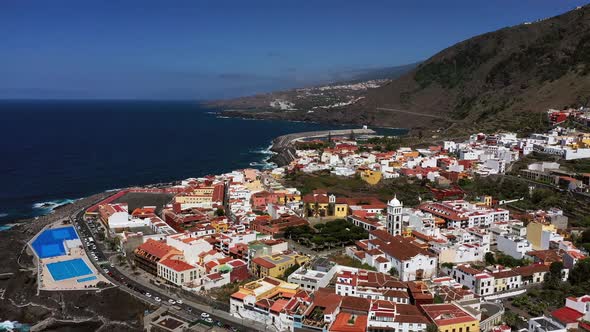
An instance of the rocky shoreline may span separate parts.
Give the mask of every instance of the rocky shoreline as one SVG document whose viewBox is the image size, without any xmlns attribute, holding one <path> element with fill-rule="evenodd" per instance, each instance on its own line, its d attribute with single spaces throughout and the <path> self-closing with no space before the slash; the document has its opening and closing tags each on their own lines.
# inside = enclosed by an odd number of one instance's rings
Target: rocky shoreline
<svg viewBox="0 0 590 332">
<path fill-rule="evenodd" d="M 140 301 L 116 288 L 102 290 L 99 297 L 92 291 L 49 292 L 45 291 L 37 292 L 37 276 L 33 257 L 28 249 L 27 242 L 44 227 L 51 223 L 69 220 L 69 216 L 113 194 L 106 192 L 87 197 L 57 208 L 50 214 L 33 218 L 16 221 L 11 229 L 0 232 L 0 250 L 3 261 L 0 267 L 0 321 L 14 321 L 31 326 L 33 331 L 47 330 L 58 331 L 142 331 L 141 316 L 148 307 Z"/>
</svg>

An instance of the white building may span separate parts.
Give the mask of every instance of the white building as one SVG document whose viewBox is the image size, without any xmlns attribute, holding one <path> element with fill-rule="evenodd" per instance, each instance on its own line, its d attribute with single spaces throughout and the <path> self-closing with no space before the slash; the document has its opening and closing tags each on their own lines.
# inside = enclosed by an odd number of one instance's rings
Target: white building
<svg viewBox="0 0 590 332">
<path fill-rule="evenodd" d="M 512 257 L 516 259 L 523 259 L 526 253 L 533 250 L 532 245 L 529 241 L 522 237 L 515 235 L 504 234 L 497 237 L 497 249 L 503 253 Z"/>
<path fill-rule="evenodd" d="M 181 286 L 186 283 L 194 281 L 199 279 L 201 275 L 204 270 L 200 266 L 196 265 L 192 265 L 182 260 L 178 258 L 170 258 L 162 260 L 157 263 L 157 275 L 162 278 L 169 282 L 178 286 Z"/>
<path fill-rule="evenodd" d="M 529 319 L 528 324 L 528 332 L 565 332 L 567 331 L 566 327 L 552 319 L 544 316 Z"/>
<path fill-rule="evenodd" d="M 199 255 L 203 252 L 207 252 L 213 249 L 213 246 L 208 242 L 202 238 L 196 237 L 191 233 L 181 233 L 166 237 L 166 243 L 171 246 L 183 252 L 187 263 L 195 265 L 199 260 Z"/>
<path fill-rule="evenodd" d="M 459 283 L 464 286 L 472 290 L 476 295 L 483 296 L 494 294 L 495 278 L 490 274 L 481 270 L 474 269 L 468 265 L 459 265 L 454 267 L 451 272 L 451 276 Z"/>
<path fill-rule="evenodd" d="M 434 253 L 424 249 L 414 243 L 412 239 L 392 235 L 382 230 L 378 229 L 370 232 L 368 244 L 369 253 L 372 249 L 377 249 L 383 253 L 383 257 L 390 263 L 381 263 L 377 258 L 376 262 L 387 265 L 378 267 L 389 270 L 394 267 L 397 270 L 400 280 L 407 281 L 426 279 L 436 276 L 438 259 Z"/>
<path fill-rule="evenodd" d="M 288 277 L 288 282 L 299 285 L 301 290 L 314 291 L 320 288 L 326 287 L 339 269 L 339 268 L 335 263 L 323 258 L 319 258 L 304 265 L 299 268 Z"/>
</svg>

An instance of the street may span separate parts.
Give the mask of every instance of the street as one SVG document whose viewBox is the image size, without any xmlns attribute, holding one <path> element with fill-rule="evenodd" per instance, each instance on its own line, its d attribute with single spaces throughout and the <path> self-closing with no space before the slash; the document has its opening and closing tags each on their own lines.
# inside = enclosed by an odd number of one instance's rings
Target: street
<svg viewBox="0 0 590 332">
<path fill-rule="evenodd" d="M 124 291 L 154 306 L 167 306 L 171 313 L 189 322 L 199 321 L 205 325 L 214 325 L 235 331 L 251 331 L 270 330 L 268 326 L 259 322 L 237 318 L 224 311 L 216 309 L 208 305 L 195 302 L 195 297 L 188 298 L 179 291 L 173 293 L 150 282 L 138 272 L 123 268 L 114 262 L 119 253 L 106 250 L 104 242 L 99 242 L 96 237 L 99 227 L 104 227 L 98 222 L 86 221 L 82 218 L 84 211 L 80 211 L 76 216 L 73 223 L 79 235 L 87 254 L 99 273 L 103 274 L 109 281 Z"/>
</svg>

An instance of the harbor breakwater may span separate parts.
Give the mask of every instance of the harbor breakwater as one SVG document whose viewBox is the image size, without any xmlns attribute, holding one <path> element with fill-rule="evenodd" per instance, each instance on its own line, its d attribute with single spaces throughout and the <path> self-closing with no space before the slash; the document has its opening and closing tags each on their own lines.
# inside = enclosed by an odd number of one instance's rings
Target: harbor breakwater
<svg viewBox="0 0 590 332">
<path fill-rule="evenodd" d="M 279 166 L 283 166 L 288 165 L 291 161 L 295 160 L 295 151 L 294 142 L 305 139 L 318 138 L 324 138 L 330 136 L 335 137 L 339 137 L 350 135 L 352 132 L 355 136 L 362 135 L 375 135 L 376 131 L 365 128 L 359 129 L 345 129 L 331 130 L 317 131 L 294 133 L 280 136 L 274 139 L 270 150 L 275 153 L 269 160 Z"/>
</svg>

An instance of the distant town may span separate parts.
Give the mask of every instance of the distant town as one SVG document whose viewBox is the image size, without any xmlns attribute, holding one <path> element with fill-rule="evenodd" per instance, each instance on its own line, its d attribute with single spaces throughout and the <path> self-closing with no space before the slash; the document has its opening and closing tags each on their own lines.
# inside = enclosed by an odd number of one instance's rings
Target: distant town
<svg viewBox="0 0 590 332">
<path fill-rule="evenodd" d="M 227 173 L 185 179 L 174 183 L 122 189 L 64 219 L 49 225 L 29 241 L 29 249 L 36 259 L 38 291 L 95 290 L 117 287 L 158 309 L 145 313 L 145 329 L 153 331 L 330 331 L 477 332 L 590 330 L 590 285 L 587 278 L 590 268 L 590 133 L 590 109 L 584 108 L 546 111 L 552 129 L 522 137 L 510 132 L 474 133 L 465 139 L 416 144 L 407 138 L 371 134 L 368 128 L 294 137 L 288 141 L 290 161 L 271 169 L 241 169 Z M 288 109 L 294 105 L 278 100 L 272 107 Z M 367 89 L 364 85 L 352 84 L 350 89 Z"/>
</svg>

